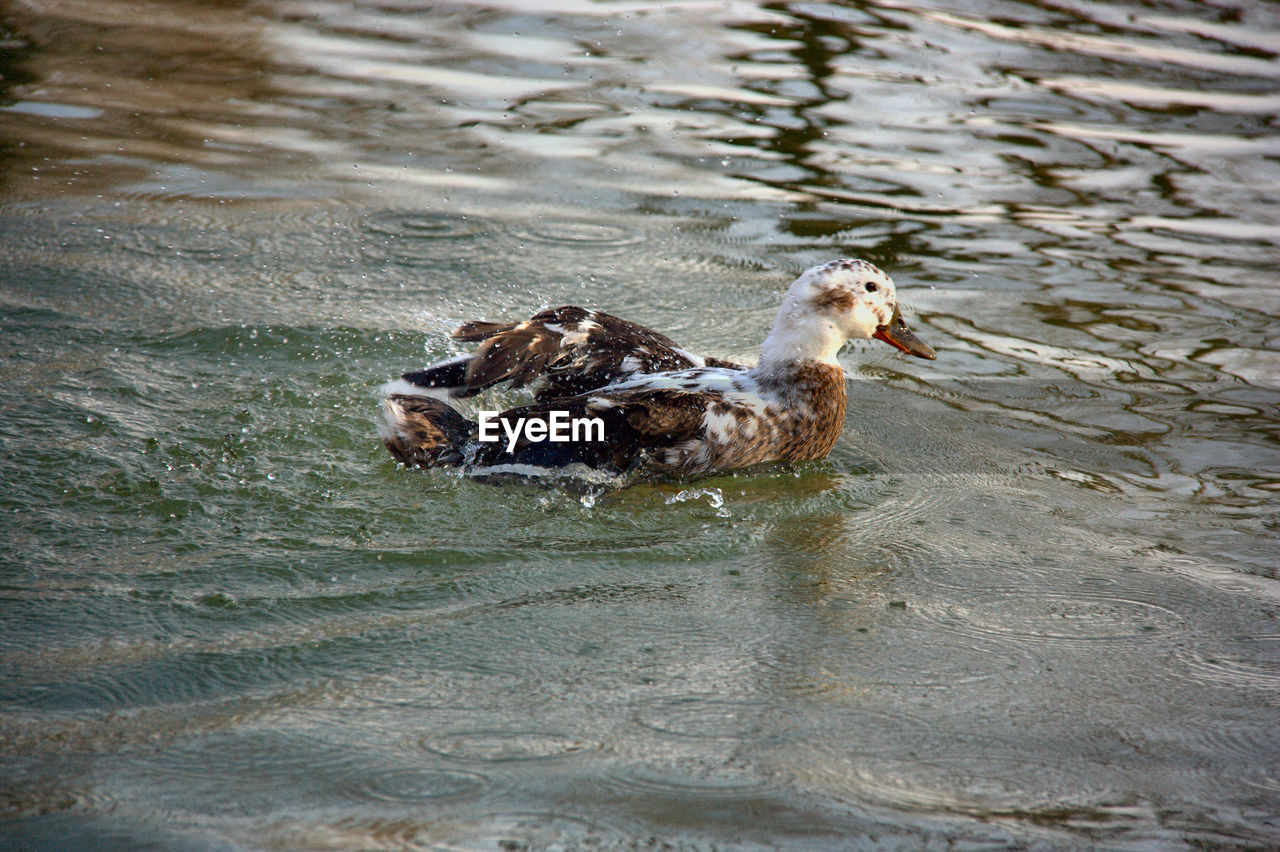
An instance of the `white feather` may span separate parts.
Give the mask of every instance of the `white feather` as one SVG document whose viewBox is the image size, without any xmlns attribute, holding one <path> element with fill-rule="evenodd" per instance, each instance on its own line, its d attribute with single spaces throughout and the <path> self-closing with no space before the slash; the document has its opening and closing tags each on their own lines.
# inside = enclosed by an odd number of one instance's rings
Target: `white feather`
<svg viewBox="0 0 1280 852">
<path fill-rule="evenodd" d="M 450 395 L 447 388 L 433 387 L 425 387 L 411 383 L 402 378 L 386 383 L 379 390 L 385 397 L 394 395 L 427 397 L 443 402 L 449 402 Z"/>
</svg>

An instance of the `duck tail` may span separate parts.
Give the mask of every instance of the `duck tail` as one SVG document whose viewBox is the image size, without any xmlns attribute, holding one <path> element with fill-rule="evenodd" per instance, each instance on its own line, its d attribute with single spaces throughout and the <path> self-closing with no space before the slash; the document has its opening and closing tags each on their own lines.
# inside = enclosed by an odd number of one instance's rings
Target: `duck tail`
<svg viewBox="0 0 1280 852">
<path fill-rule="evenodd" d="M 475 430 L 475 425 L 443 401 L 427 396 L 392 394 L 383 401 L 383 421 L 379 426 L 379 431 L 385 445 L 392 455 L 405 464 L 419 467 L 458 466 L 464 463 L 463 449 Z"/>
</svg>

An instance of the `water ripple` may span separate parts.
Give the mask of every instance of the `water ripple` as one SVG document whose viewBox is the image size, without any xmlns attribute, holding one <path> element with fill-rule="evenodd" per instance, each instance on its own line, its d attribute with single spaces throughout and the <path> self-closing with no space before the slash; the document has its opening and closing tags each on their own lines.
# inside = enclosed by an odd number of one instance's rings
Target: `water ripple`
<svg viewBox="0 0 1280 852">
<path fill-rule="evenodd" d="M 655 700 L 633 711 L 634 721 L 643 727 L 666 735 L 699 739 L 737 739 L 750 736 L 761 728 L 762 705 L 758 703 L 723 699 L 713 694 L 695 695 L 687 694 L 674 697 Z"/>
<path fill-rule="evenodd" d="M 984 817 L 1015 816 L 1060 820 L 1100 817 L 1118 794 L 1104 786 L 1091 786 L 1088 781 L 1042 761 L 989 752 L 970 754 L 937 754 L 917 759 L 878 755 L 857 758 L 850 766 L 848 782 L 860 798 L 897 808 L 941 810 Z"/>
<path fill-rule="evenodd" d="M 630 844 L 622 833 L 600 820 L 567 814 L 548 812 L 499 811 L 490 813 L 435 821 L 415 829 L 405 837 L 412 848 L 475 850 L 482 852 L 508 852 L 512 850 L 629 848 Z"/>
<path fill-rule="evenodd" d="M 46 778 L 19 779 L 15 774 L 0 782 L 0 811 L 6 820 L 21 820 L 67 813 L 108 813 L 120 806 L 118 798 L 94 785 L 71 778 L 50 781 Z"/>
<path fill-rule="evenodd" d="M 971 3 L 656 2 L 304 3 L 137 3 L 7 3 L 0 28 L 0 120 L 5 132 L 0 201 L 0 532 L 4 769 L 0 846 L 36 822 L 55 843 L 61 829 L 113 830 L 259 848 L 605 848 L 824 845 L 812 821 L 853 827 L 825 845 L 1277 848 L 1276 610 L 1276 271 L 1280 47 L 1274 3 L 1155 0 Z M 492 485 L 398 470 L 377 443 L 377 384 L 405 368 L 458 353 L 446 336 L 459 320 L 513 318 L 561 300 L 591 304 L 649 324 L 702 353 L 754 360 L 791 274 L 840 254 L 866 256 L 895 274 L 908 318 L 941 353 L 932 364 L 901 361 L 875 342 L 840 357 L 852 381 L 849 424 L 830 459 L 689 483 L 631 486 L 583 501 L 568 489 Z M 794 798 L 804 797 L 809 834 L 784 835 Z"/>
<path fill-rule="evenodd" d="M 392 240 L 402 240 L 409 244 L 414 240 L 448 240 L 473 237 L 485 232 L 488 225 L 478 218 L 444 213 L 385 211 L 367 216 L 363 221 L 364 227 L 369 233 Z"/>
<path fill-rule="evenodd" d="M 472 216 L 444 213 L 384 211 L 370 216 L 362 223 L 366 237 L 361 244 L 361 251 L 371 260 L 388 262 L 407 267 L 432 266 L 459 250 L 459 243 L 482 240 L 489 235 L 494 225 Z"/>
<path fill-rule="evenodd" d="M 713 800 L 739 800 L 765 796 L 779 788 L 775 780 L 753 768 L 730 765 L 690 765 L 686 762 L 674 765 L 649 764 L 626 768 L 612 775 L 607 783 L 629 796 L 637 795 L 675 799 L 685 803 Z"/>
<path fill-rule="evenodd" d="M 359 798 L 380 802 L 403 804 L 419 803 L 446 799 L 476 798 L 492 782 L 483 774 L 458 770 L 419 768 L 402 768 L 369 773 L 364 779 L 351 785 L 353 792 L 359 792 Z"/>
<path fill-rule="evenodd" d="M 1003 688 L 1033 678 L 1043 665 L 1028 648 L 992 642 L 986 636 L 976 641 L 969 637 L 958 638 L 950 632 L 937 631 L 902 633 L 892 629 L 876 630 L 851 626 L 840 632 L 845 642 L 824 653 L 808 653 L 798 660 L 793 653 L 778 652 L 775 658 L 761 661 L 761 668 L 779 688 L 796 697 L 837 698 L 870 690 L 931 689 L 951 690 L 970 686 L 999 685 Z M 905 602 L 889 602 L 884 609 L 896 613 Z"/>
<path fill-rule="evenodd" d="M 479 730 L 433 734 L 416 741 L 419 747 L 435 754 L 456 759 L 486 763 L 498 763 L 520 761 L 538 761 L 562 758 L 600 750 L 600 744 L 558 733 L 534 730 Z"/>
<path fill-rule="evenodd" d="M 1185 621 L 1176 612 L 1160 604 L 1116 595 L 1082 591 L 1060 591 L 1042 590 L 1031 592 L 1018 589 L 993 589 L 946 605 L 942 610 L 926 609 L 926 614 L 941 625 L 965 633 L 1021 642 L 1060 644 L 1106 642 L 1127 643 L 1167 637 L 1185 630 Z"/>
<path fill-rule="evenodd" d="M 644 238 L 643 234 L 634 232 L 623 226 L 579 221 L 546 221 L 513 231 L 515 237 L 547 245 L 579 249 L 600 256 L 640 243 Z"/>
<path fill-rule="evenodd" d="M 1260 635 L 1234 639 L 1226 648 L 1223 644 L 1179 643 L 1174 647 L 1174 654 L 1190 677 L 1221 687 L 1276 695 L 1280 690 L 1280 635 Z"/>
<path fill-rule="evenodd" d="M 960 29 L 971 30 L 1001 41 L 1008 41 L 1074 53 L 1085 56 L 1097 56 L 1121 62 L 1147 63 L 1159 65 L 1180 65 L 1195 70 L 1219 72 L 1223 74 L 1268 79 L 1280 79 L 1280 64 L 1265 58 L 1172 46 L 1163 40 L 1143 39 L 1130 32 L 1124 38 L 1068 32 L 1056 27 L 1052 29 L 1030 25 L 1012 26 L 987 19 L 969 17 L 942 12 L 916 10 L 918 14 Z M 1205 30 L 1204 24 L 1195 28 Z"/>
</svg>

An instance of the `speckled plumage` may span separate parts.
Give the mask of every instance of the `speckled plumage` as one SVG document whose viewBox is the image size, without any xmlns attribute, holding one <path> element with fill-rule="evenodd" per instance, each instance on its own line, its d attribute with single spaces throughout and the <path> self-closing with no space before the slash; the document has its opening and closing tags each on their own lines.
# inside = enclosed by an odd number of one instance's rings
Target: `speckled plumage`
<svg viewBox="0 0 1280 852">
<path fill-rule="evenodd" d="M 449 466 L 480 470 L 510 464 L 547 468 L 581 464 L 615 474 L 639 469 L 648 474 L 685 476 L 773 461 L 823 458 L 833 449 L 843 426 L 847 398 L 844 374 L 834 356 L 847 339 L 875 337 L 922 358 L 936 357 L 901 323 L 893 282 L 884 272 L 862 260 L 839 260 L 808 270 L 790 286 L 757 366 L 750 368 L 689 353 L 661 334 L 605 313 L 568 305 L 546 310 L 521 323 L 466 322 L 453 337 L 480 344 L 473 353 L 405 375 L 387 388 L 382 435 L 387 448 L 404 463 L 426 467 Z M 534 403 L 502 412 L 502 418 L 547 421 L 556 410 L 575 418 L 597 418 L 603 422 L 603 440 L 488 442 L 478 440 L 478 426 L 449 406 L 449 398 L 470 396 L 501 381 L 534 388 Z"/>
</svg>

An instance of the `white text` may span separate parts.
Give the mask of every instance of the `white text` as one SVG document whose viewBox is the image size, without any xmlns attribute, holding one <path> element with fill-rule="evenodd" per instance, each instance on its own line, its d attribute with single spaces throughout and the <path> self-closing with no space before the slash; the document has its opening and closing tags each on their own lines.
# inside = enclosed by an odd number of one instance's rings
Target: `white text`
<svg viewBox="0 0 1280 852">
<path fill-rule="evenodd" d="M 571 417 L 567 411 L 554 410 L 547 413 L 546 419 L 502 417 L 500 411 L 482 410 L 479 414 L 479 424 L 478 439 L 483 442 L 500 441 L 503 433 L 507 439 L 507 452 L 513 452 L 522 434 L 530 444 L 545 441 L 559 442 L 604 441 L 604 421 L 600 418 Z M 500 424 L 502 434 L 498 433 Z"/>
</svg>

